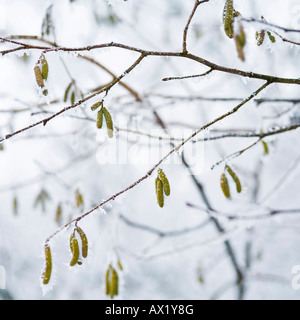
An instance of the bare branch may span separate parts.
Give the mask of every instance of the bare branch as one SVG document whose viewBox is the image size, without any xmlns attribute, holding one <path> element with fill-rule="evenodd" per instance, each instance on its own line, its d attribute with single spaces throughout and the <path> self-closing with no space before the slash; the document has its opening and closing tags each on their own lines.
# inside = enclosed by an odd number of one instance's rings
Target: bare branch
<svg viewBox="0 0 300 320">
<path fill-rule="evenodd" d="M 259 138 L 258 140 L 249 146 L 228 156 L 227 156 L 213 165 L 211 169 L 213 170 L 216 166 L 218 166 L 224 162 L 225 162 L 232 159 L 237 157 L 241 155 L 245 152 L 253 147 L 259 143 L 262 139 L 263 138 Z"/>
<path fill-rule="evenodd" d="M 210 224 L 210 219 L 207 220 L 201 223 L 200 224 L 190 228 L 186 228 L 181 230 L 171 231 L 165 232 L 167 231 L 161 231 L 151 227 L 134 222 L 130 220 L 126 217 L 124 215 L 120 214 L 119 216 L 120 220 L 127 224 L 128 226 L 145 231 L 151 233 L 158 235 L 160 237 L 175 237 L 183 235 L 192 232 L 196 231 L 203 228 L 208 225 L 209 222 Z"/>
<path fill-rule="evenodd" d="M 120 48 L 122 49 L 140 53 L 145 57 L 149 56 L 164 57 L 179 57 L 189 59 L 195 61 L 208 67 L 214 70 L 226 73 L 248 78 L 264 80 L 270 82 L 278 83 L 295 84 L 300 85 L 300 79 L 295 79 L 279 77 L 262 74 L 251 72 L 247 72 L 240 70 L 226 67 L 218 65 L 198 56 L 189 53 L 175 52 L 170 52 L 150 51 L 144 50 L 134 47 L 122 44 L 113 42 L 90 46 L 78 48 L 54 47 L 54 48 L 35 46 L 29 45 L 0 37 L 0 40 L 12 42 L 16 44 L 20 44 L 24 46 L 24 50 L 27 49 L 43 50 L 44 54 L 51 52 L 72 52 L 89 51 L 104 48 Z M 0 54 L 2 53 L 0 50 Z"/>
<path fill-rule="evenodd" d="M 210 1 L 208 0 L 201 0 L 203 1 L 196 0 L 192 11 L 190 15 L 187 23 L 184 29 L 183 38 L 183 53 L 187 53 L 188 52 L 187 47 L 187 36 L 190 25 L 193 18 L 200 4 Z"/>
<path fill-rule="evenodd" d="M 253 18 L 249 19 L 244 18 L 240 19 L 245 22 L 252 23 L 257 23 L 265 25 L 271 27 L 275 27 L 273 28 L 279 29 L 285 32 L 298 33 L 300 33 L 300 30 L 298 29 L 287 28 L 279 26 L 275 24 L 269 23 L 264 20 L 260 20 Z"/>
<path fill-rule="evenodd" d="M 279 215 L 289 215 L 300 214 L 300 209 L 285 209 L 280 210 L 274 209 L 263 209 L 268 212 L 262 214 L 240 215 L 236 215 L 228 213 L 224 213 L 224 212 L 218 210 L 212 209 L 203 208 L 193 204 L 187 202 L 187 206 L 194 209 L 211 214 L 213 216 L 215 216 L 228 219 L 229 220 L 240 220 L 249 221 L 262 220 L 270 218 Z"/>
<path fill-rule="evenodd" d="M 177 77 L 163 78 L 162 81 L 180 80 L 187 79 L 202 77 L 203 77 L 209 74 L 214 71 L 213 69 L 209 69 L 208 71 L 202 74 L 197 75 L 185 76 L 181 77 Z"/>
</svg>

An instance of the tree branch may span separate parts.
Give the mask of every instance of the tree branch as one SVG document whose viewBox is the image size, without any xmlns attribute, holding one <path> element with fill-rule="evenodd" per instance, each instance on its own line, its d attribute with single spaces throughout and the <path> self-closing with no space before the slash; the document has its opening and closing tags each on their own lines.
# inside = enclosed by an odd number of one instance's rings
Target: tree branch
<svg viewBox="0 0 300 320">
<path fill-rule="evenodd" d="M 134 222 L 130 220 L 126 217 L 120 213 L 119 217 L 121 221 L 122 221 L 129 226 L 138 229 L 151 233 L 155 234 L 162 238 L 167 237 L 175 237 L 183 235 L 192 232 L 196 231 L 203 228 L 208 225 L 209 222 L 210 224 L 210 219 L 207 220 L 193 227 L 180 230 L 165 232 L 167 231 L 161 231 L 151 227 Z"/>
<path fill-rule="evenodd" d="M 194 16 L 200 4 L 210 1 L 208 0 L 201 0 L 203 1 L 196 0 L 192 11 L 190 15 L 187 23 L 184 29 L 183 36 L 183 47 L 182 45 L 183 50 L 182 52 L 186 54 L 187 52 L 188 54 L 187 45 L 187 36 L 189 28 L 189 27 Z"/>
</svg>

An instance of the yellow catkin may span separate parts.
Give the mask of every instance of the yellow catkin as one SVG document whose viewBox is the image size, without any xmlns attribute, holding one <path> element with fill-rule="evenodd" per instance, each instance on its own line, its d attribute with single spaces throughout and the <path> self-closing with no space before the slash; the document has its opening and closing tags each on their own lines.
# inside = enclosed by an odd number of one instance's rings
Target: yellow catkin
<svg viewBox="0 0 300 320">
<path fill-rule="evenodd" d="M 272 33 L 268 31 L 267 33 L 269 38 L 272 43 L 275 43 L 276 42 L 276 38 L 272 35 Z"/>
<path fill-rule="evenodd" d="M 220 183 L 222 191 L 226 198 L 230 198 L 231 197 L 229 185 L 227 178 L 224 172 L 221 176 Z"/>
<path fill-rule="evenodd" d="M 57 224 L 60 224 L 61 223 L 62 213 L 62 208 L 61 204 L 58 204 L 56 211 L 56 213 L 55 220 Z"/>
<path fill-rule="evenodd" d="M 234 36 L 234 13 L 233 0 L 226 0 L 226 1 L 223 13 L 223 19 L 224 29 L 227 36 L 232 39 Z"/>
<path fill-rule="evenodd" d="M 113 136 L 113 129 L 114 131 L 113 125 L 113 121 L 111 115 L 108 110 L 104 107 L 102 108 L 104 117 L 106 122 L 107 128 L 107 133 L 109 138 L 112 138 Z"/>
<path fill-rule="evenodd" d="M 269 153 L 269 149 L 268 144 L 264 141 L 262 141 L 264 151 L 265 155 L 268 155 Z"/>
<path fill-rule="evenodd" d="M 256 32 L 256 35 L 257 45 L 260 46 L 263 44 L 265 37 L 265 30 L 261 30 L 260 32 Z"/>
<path fill-rule="evenodd" d="M 97 116 L 96 125 L 98 129 L 101 129 L 103 126 L 103 112 L 102 108 L 98 111 Z"/>
<path fill-rule="evenodd" d="M 76 95 L 74 90 L 71 95 L 71 105 L 74 105 L 76 100 Z"/>
<path fill-rule="evenodd" d="M 70 246 L 71 253 L 73 253 L 73 245 L 74 233 L 72 233 L 70 237 L 70 244 L 69 242 Z"/>
<path fill-rule="evenodd" d="M 14 197 L 13 200 L 13 211 L 16 216 L 18 213 L 18 201 L 17 197 Z"/>
<path fill-rule="evenodd" d="M 105 281 L 106 295 L 111 297 L 111 299 L 112 299 L 119 294 L 119 279 L 117 271 L 111 266 L 110 264 L 106 272 Z"/>
<path fill-rule="evenodd" d="M 119 258 L 117 263 L 120 270 L 123 271 L 123 266 Z"/>
<path fill-rule="evenodd" d="M 98 109 L 99 107 L 103 105 L 103 101 L 99 101 L 101 102 L 98 102 L 94 104 L 91 106 L 91 110 L 94 111 Z"/>
<path fill-rule="evenodd" d="M 38 65 L 37 64 L 34 68 L 35 77 L 37 85 L 42 88 L 45 86 L 44 80 L 40 69 Z"/>
<path fill-rule="evenodd" d="M 111 276 L 111 290 L 110 294 L 111 298 L 112 299 L 119 294 L 119 280 L 117 271 L 113 268 L 112 267 Z"/>
<path fill-rule="evenodd" d="M 45 269 L 43 275 L 43 284 L 46 285 L 50 282 L 52 270 L 52 259 L 51 250 L 49 246 L 47 244 L 45 247 L 45 254 L 46 264 Z"/>
<path fill-rule="evenodd" d="M 67 102 L 69 93 L 71 88 L 73 84 L 73 82 L 71 82 L 66 89 L 64 95 L 64 102 Z"/>
<path fill-rule="evenodd" d="M 234 171 L 228 166 L 226 166 L 226 168 L 228 172 L 234 181 L 236 185 L 237 192 L 240 193 L 241 193 L 242 189 L 242 186 L 240 181 L 238 177 Z"/>
<path fill-rule="evenodd" d="M 234 35 L 234 37 L 239 58 L 243 61 L 245 61 L 244 47 L 246 43 L 246 36 L 243 27 L 241 23 L 239 23 L 239 31 L 238 33 Z"/>
<path fill-rule="evenodd" d="M 170 185 L 168 180 L 164 172 L 160 169 L 158 171 L 158 175 L 160 179 L 162 182 L 164 191 L 166 196 L 169 196 L 170 194 Z"/>
<path fill-rule="evenodd" d="M 110 276 L 112 269 L 111 271 L 111 267 L 110 265 L 106 272 L 105 283 L 106 287 L 105 285 L 106 291 L 106 295 L 111 295 L 111 289 Z"/>
<path fill-rule="evenodd" d="M 42 78 L 45 80 L 49 79 L 48 78 L 49 68 L 48 63 L 44 54 L 43 53 L 40 59 L 42 68 L 41 70 Z"/>
<path fill-rule="evenodd" d="M 81 239 L 82 245 L 82 256 L 83 258 L 87 258 L 88 254 L 88 240 L 86 235 L 82 229 L 78 227 L 77 226 L 76 230 L 78 233 Z"/>
<path fill-rule="evenodd" d="M 161 180 L 157 177 L 155 181 L 156 192 L 157 200 L 158 205 L 162 208 L 164 205 L 164 197 L 163 184 Z"/>
<path fill-rule="evenodd" d="M 83 197 L 79 190 L 78 189 L 75 191 L 75 195 L 76 203 L 77 208 L 83 207 L 84 203 Z"/>
<path fill-rule="evenodd" d="M 241 16 L 240 12 L 239 12 L 235 10 L 234 11 L 233 17 L 236 18 Z"/>
<path fill-rule="evenodd" d="M 74 237 L 72 240 L 72 255 L 73 253 L 72 259 L 70 263 L 71 268 L 72 267 L 75 266 L 78 262 L 80 254 L 78 240 Z"/>
</svg>

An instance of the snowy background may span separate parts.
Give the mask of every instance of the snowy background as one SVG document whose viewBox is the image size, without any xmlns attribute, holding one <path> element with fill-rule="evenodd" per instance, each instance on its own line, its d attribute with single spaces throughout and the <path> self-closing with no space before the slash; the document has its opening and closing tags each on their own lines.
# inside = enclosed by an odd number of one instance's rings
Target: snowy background
<svg viewBox="0 0 300 320">
<path fill-rule="evenodd" d="M 149 139 L 137 134 L 116 133 L 113 140 L 108 139 L 105 130 L 97 130 L 95 124 L 96 113 L 88 108 L 97 98 L 47 123 L 47 127 L 37 127 L 5 142 L 0 156 L 0 265 L 5 266 L 7 290 L 0 290 L 0 299 L 105 299 L 105 273 L 109 264 L 121 261 L 125 271 L 119 273 L 121 284 L 119 299 L 237 299 L 236 273 L 225 249 L 224 240 L 211 222 L 197 230 L 174 236 L 169 233 L 195 227 L 208 220 L 207 213 L 197 209 L 206 207 L 188 171 L 181 163 L 181 153 L 175 154 L 161 167 L 169 178 L 172 191 L 162 210 L 156 203 L 154 186 L 155 174 L 127 193 L 81 221 L 79 225 L 87 234 L 90 245 L 90 255 L 81 267 L 70 268 L 69 237 L 73 228 L 66 229 L 51 241 L 54 265 L 54 273 L 49 287 L 53 289 L 43 296 L 40 278 L 44 263 L 43 242 L 61 226 L 82 213 L 75 205 L 75 190 L 80 189 L 84 199 L 84 212 L 139 179 L 171 148 L 169 143 Z M 21 35 L 41 35 L 41 26 L 47 9 L 51 4 L 56 40 L 51 34 L 47 39 L 65 47 L 79 47 L 114 41 L 148 50 L 167 51 L 181 51 L 183 30 L 194 4 L 193 0 L 135 0 L 121 1 L 91 0 L 23 1 L 0 1 L 5 14 L 0 36 Z M 180 138 L 235 107 L 238 101 L 209 101 L 193 99 L 166 99 L 161 96 L 223 98 L 246 98 L 263 83 L 258 80 L 242 79 L 238 76 L 215 72 L 206 77 L 179 81 L 162 82 L 162 78 L 204 73 L 208 68 L 189 60 L 178 58 L 148 57 L 123 81 L 146 99 L 139 103 L 120 84 L 110 91 L 105 101 L 117 127 L 165 136 L 153 116 L 153 107 L 175 137 Z M 264 155 L 261 143 L 229 163 L 238 173 L 243 185 L 243 192 L 229 201 L 223 195 L 218 183 L 225 164 L 210 169 L 219 160 L 254 143 L 257 139 L 224 139 L 195 144 L 191 151 L 187 146 L 185 156 L 196 150 L 197 162 L 192 164 L 213 208 L 234 215 L 258 215 L 273 209 L 300 209 L 299 184 L 300 174 L 299 131 L 294 131 L 266 139 L 270 149 L 269 156 Z M 49 97 L 41 96 L 35 82 L 33 68 L 41 52 L 37 50 L 26 50 L 10 54 L 0 58 L 0 137 L 40 120 L 70 104 L 62 101 L 71 76 L 86 96 L 92 89 L 110 82 L 112 77 L 96 66 L 79 58 L 75 53 L 49 53 Z M 300 291 L 292 288 L 292 268 L 300 263 L 300 220 L 298 215 L 280 215 L 272 218 L 234 221 L 217 217 L 226 231 L 241 270 L 245 271 L 245 286 L 244 299 L 300 299 Z M 261 25 L 244 23 L 247 36 L 246 63 L 238 59 L 234 43 L 225 36 L 222 24 L 223 0 L 212 0 L 200 6 L 193 20 L 188 37 L 188 51 L 220 65 L 282 77 L 299 78 L 300 56 L 299 46 L 284 43 L 278 37 L 275 45 L 267 41 L 260 47 L 256 45 L 255 32 L 260 30 Z M 256 132 L 287 126 L 299 116 L 299 104 L 250 102 L 237 113 L 211 128 L 220 132 Z M 298 0 L 235 0 L 236 9 L 246 18 L 264 16 L 268 22 L 291 28 L 300 28 L 300 9 Z M 86 53 L 119 76 L 136 60 L 138 54 L 120 49 L 101 49 Z M 274 84 L 265 90 L 258 98 L 300 99 L 298 85 Z M 34 203 L 41 190 L 46 190 L 50 197 L 43 212 L 41 205 L 34 207 Z M 56 207 L 62 203 L 62 222 L 55 222 Z M 299 34 L 283 34 L 299 42 Z M 123 160 L 113 158 L 115 150 L 120 151 Z M 169 234 L 161 238 L 153 229 Z M 14 46 L 1 43 L 1 50 Z M 14 198 L 19 205 L 14 213 Z M 42 44 L 35 40 L 26 43 Z M 196 208 L 187 207 L 191 202 Z M 58 99 L 59 103 L 48 103 Z"/>
</svg>

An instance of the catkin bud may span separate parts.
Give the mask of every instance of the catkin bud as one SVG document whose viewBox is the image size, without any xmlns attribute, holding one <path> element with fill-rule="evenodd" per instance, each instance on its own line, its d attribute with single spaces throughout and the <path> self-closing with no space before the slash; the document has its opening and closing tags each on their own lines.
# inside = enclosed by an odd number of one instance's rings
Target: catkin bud
<svg viewBox="0 0 300 320">
<path fill-rule="evenodd" d="M 44 54 L 43 53 L 40 59 L 42 68 L 41 72 L 42 76 L 43 79 L 46 80 L 48 79 L 49 68 L 48 63 Z"/>
<path fill-rule="evenodd" d="M 226 198 L 230 198 L 231 197 L 229 185 L 227 178 L 224 172 L 221 176 L 220 182 L 221 188 Z"/>
<path fill-rule="evenodd" d="M 276 42 L 276 38 L 272 35 L 272 33 L 268 31 L 267 33 L 269 38 L 272 43 L 275 43 Z"/>
<path fill-rule="evenodd" d="M 233 0 L 226 0 L 223 13 L 223 19 L 224 29 L 227 36 L 232 39 L 234 36 L 234 13 Z"/>
<path fill-rule="evenodd" d="M 164 172 L 160 169 L 158 171 L 158 175 L 160 179 L 162 182 L 165 195 L 168 196 L 170 195 L 170 185 L 168 180 Z"/>
<path fill-rule="evenodd" d="M 240 12 L 235 10 L 234 9 L 233 17 L 236 18 L 241 16 Z"/>
<path fill-rule="evenodd" d="M 241 22 L 239 22 L 239 33 L 235 34 L 234 37 L 239 58 L 243 61 L 245 61 L 244 49 L 243 51 L 243 49 L 246 43 L 246 36 Z"/>
<path fill-rule="evenodd" d="M 116 296 L 117 296 L 119 292 L 119 282 L 118 275 L 117 271 L 113 268 L 111 274 L 111 293 L 110 291 L 111 299 L 113 299 L 115 295 Z"/>
<path fill-rule="evenodd" d="M 77 208 L 83 207 L 84 203 L 83 197 L 79 190 L 77 188 L 75 192 L 75 196 L 76 204 Z"/>
<path fill-rule="evenodd" d="M 16 216 L 18 213 L 18 201 L 17 197 L 14 197 L 13 200 L 13 211 Z"/>
<path fill-rule="evenodd" d="M 106 291 L 106 295 L 110 295 L 111 291 L 110 277 L 111 271 L 111 267 L 110 265 L 106 272 L 105 282 L 106 286 L 105 285 Z"/>
<path fill-rule="evenodd" d="M 67 102 L 69 93 L 71 88 L 73 84 L 73 82 L 71 82 L 66 89 L 64 95 L 64 102 Z"/>
<path fill-rule="evenodd" d="M 269 153 L 269 149 L 268 144 L 264 141 L 262 141 L 264 151 L 265 155 L 268 155 Z"/>
<path fill-rule="evenodd" d="M 81 239 L 82 245 L 82 256 L 83 258 L 87 258 L 88 254 L 88 240 L 86 235 L 81 228 L 77 227 L 76 230 L 78 233 Z"/>
<path fill-rule="evenodd" d="M 73 91 L 71 95 L 71 105 L 74 105 L 76 100 L 76 98 L 75 91 Z"/>
<path fill-rule="evenodd" d="M 161 208 L 164 206 L 164 197 L 163 184 L 161 180 L 157 177 L 155 181 L 156 192 L 157 200 L 158 203 Z"/>
<path fill-rule="evenodd" d="M 70 237 L 70 241 L 69 241 L 71 253 L 73 253 L 73 245 L 74 233 L 72 233 Z"/>
<path fill-rule="evenodd" d="M 113 132 L 114 128 L 113 127 L 113 123 L 111 115 L 108 110 L 104 107 L 102 108 L 104 117 L 106 122 L 107 128 L 107 133 L 109 138 L 112 138 L 113 136 Z"/>
<path fill-rule="evenodd" d="M 94 104 L 91 106 L 91 110 L 94 111 L 98 109 L 99 107 L 103 105 L 103 101 L 99 101 L 101 102 L 98 102 Z"/>
<path fill-rule="evenodd" d="M 52 271 L 52 261 L 51 250 L 49 246 L 47 244 L 45 247 L 45 256 L 46 264 L 45 269 L 43 273 L 43 284 L 46 285 L 50 282 L 51 275 Z"/>
<path fill-rule="evenodd" d="M 228 172 L 234 181 L 236 185 L 237 192 L 240 193 L 241 193 L 242 189 L 242 186 L 240 181 L 238 177 L 234 171 L 228 166 L 226 166 L 226 168 Z"/>
<path fill-rule="evenodd" d="M 110 296 L 112 300 L 115 297 L 113 296 L 117 296 L 119 292 L 119 280 L 117 271 L 110 265 L 109 266 L 106 272 L 105 282 L 106 284 L 106 295 Z"/>
<path fill-rule="evenodd" d="M 40 69 L 38 65 L 37 64 L 34 68 L 36 82 L 39 87 L 42 88 L 45 86 L 44 80 Z"/>
<path fill-rule="evenodd" d="M 257 45 L 260 46 L 263 44 L 265 37 L 265 30 L 261 30 L 260 32 L 256 32 L 256 35 Z"/>
<path fill-rule="evenodd" d="M 117 263 L 120 270 L 123 271 L 123 266 L 119 258 Z"/>
<path fill-rule="evenodd" d="M 60 225 L 62 216 L 62 208 L 61 204 L 58 204 L 56 211 L 56 213 L 55 220 L 58 225 Z"/>
<path fill-rule="evenodd" d="M 96 124 L 98 129 L 101 129 L 103 125 L 103 111 L 102 109 L 104 108 L 102 108 L 98 111 L 97 116 Z"/>
<path fill-rule="evenodd" d="M 70 264 L 71 267 L 75 266 L 78 262 L 80 254 L 78 240 L 74 237 L 73 236 L 72 243 L 72 252 L 73 256 L 71 261 Z"/>
</svg>

